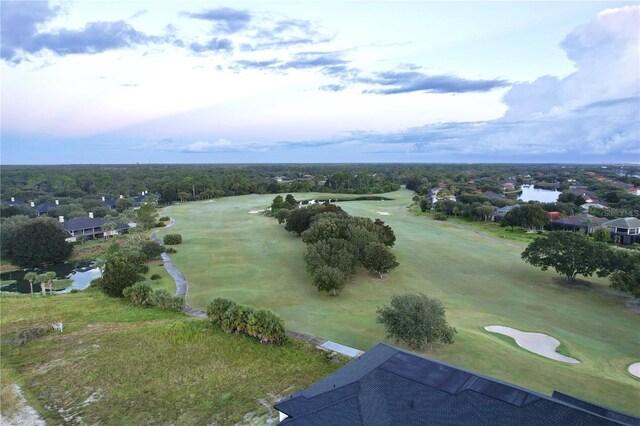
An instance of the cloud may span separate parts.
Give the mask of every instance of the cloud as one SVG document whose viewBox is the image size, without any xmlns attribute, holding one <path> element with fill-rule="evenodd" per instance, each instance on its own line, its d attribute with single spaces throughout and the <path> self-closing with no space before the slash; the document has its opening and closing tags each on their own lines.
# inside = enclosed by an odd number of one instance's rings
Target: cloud
<svg viewBox="0 0 640 426">
<path fill-rule="evenodd" d="M 2 39 L 1 58 L 17 64 L 30 55 L 46 50 L 60 56 L 71 54 L 95 54 L 110 50 L 134 47 L 138 45 L 164 41 L 159 37 L 149 36 L 137 30 L 125 21 L 105 22 L 89 22 L 81 30 L 59 29 L 47 32 L 38 32 L 38 26 L 50 20 L 59 13 L 59 8 L 51 8 L 47 2 L 37 2 L 5 1 L 1 9 Z"/>
<path fill-rule="evenodd" d="M 385 88 L 367 89 L 365 93 L 372 93 L 388 95 L 393 94 L 416 92 L 448 93 L 484 92 L 510 85 L 510 83 L 503 79 L 481 80 L 471 80 L 449 75 L 429 75 L 416 71 L 388 71 L 375 73 L 374 77 L 370 78 L 359 79 L 359 81 L 375 86 L 381 86 Z"/>
<path fill-rule="evenodd" d="M 310 21 L 297 19 L 288 19 L 276 21 L 271 23 L 263 23 L 261 28 L 258 28 L 255 33 L 250 36 L 254 40 L 250 43 L 245 43 L 240 47 L 244 51 L 252 51 L 278 49 L 294 47 L 304 45 L 325 43 L 332 40 L 332 37 L 328 37 L 321 34 Z"/>
<path fill-rule="evenodd" d="M 251 14 L 245 11 L 233 9 L 225 7 L 207 10 L 197 13 L 183 12 L 182 15 L 190 18 L 208 21 L 212 22 L 216 30 L 220 31 L 226 34 L 233 34 L 245 29 L 251 21 Z"/>
<path fill-rule="evenodd" d="M 233 43 L 230 39 L 224 38 L 212 38 L 205 44 L 195 43 L 197 42 L 192 43 L 188 46 L 190 50 L 196 53 L 211 52 L 215 52 L 222 51 L 229 52 L 233 50 Z"/>
<path fill-rule="evenodd" d="M 198 141 L 190 144 L 182 148 L 181 152 L 190 153 L 198 153 L 219 152 L 236 151 L 242 148 L 240 145 L 234 145 L 231 141 L 224 139 L 219 139 L 216 141 L 211 142 L 207 141 Z"/>
</svg>

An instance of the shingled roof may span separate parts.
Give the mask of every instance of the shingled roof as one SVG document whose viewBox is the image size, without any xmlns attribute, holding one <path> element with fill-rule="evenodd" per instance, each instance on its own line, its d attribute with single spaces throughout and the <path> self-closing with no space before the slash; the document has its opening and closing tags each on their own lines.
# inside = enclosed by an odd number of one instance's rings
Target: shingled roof
<svg viewBox="0 0 640 426">
<path fill-rule="evenodd" d="M 556 220 L 554 223 L 567 225 L 574 226 L 597 225 L 603 225 L 607 220 L 606 218 L 602 218 L 588 214 L 584 213 L 579 215 L 574 216 L 570 216 Z"/>
<path fill-rule="evenodd" d="M 77 217 L 61 223 L 65 230 L 69 232 L 77 231 L 85 229 L 97 228 L 101 228 L 105 223 L 109 222 L 109 220 L 102 218 L 81 217 Z M 121 223 L 116 223 L 115 230 L 120 230 L 129 228 L 129 225 Z"/>
<path fill-rule="evenodd" d="M 422 425 L 426 424 L 459 426 L 508 425 L 640 425 L 640 419 L 629 416 L 558 393 L 551 397 L 421 356 L 384 344 L 379 344 L 362 356 L 306 389 L 298 392 L 276 404 L 275 408 L 288 416 L 281 425 Z"/>
<path fill-rule="evenodd" d="M 620 218 L 605 222 L 603 226 L 611 227 L 624 228 L 630 229 L 633 228 L 640 228 L 640 219 L 633 217 L 627 217 L 625 218 Z"/>
</svg>

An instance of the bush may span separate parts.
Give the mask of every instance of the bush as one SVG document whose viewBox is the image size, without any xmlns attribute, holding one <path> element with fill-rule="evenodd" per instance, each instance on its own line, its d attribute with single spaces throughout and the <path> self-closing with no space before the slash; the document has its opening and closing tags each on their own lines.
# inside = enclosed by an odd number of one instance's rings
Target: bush
<svg viewBox="0 0 640 426">
<path fill-rule="evenodd" d="M 93 289 L 97 289 L 102 290 L 103 288 L 103 280 L 102 276 L 91 281 L 89 285 L 89 288 Z"/>
<path fill-rule="evenodd" d="M 141 243 L 140 250 L 146 255 L 148 259 L 153 259 L 159 257 L 164 250 L 164 248 L 157 242 L 153 240 L 146 240 Z"/>
<path fill-rule="evenodd" d="M 153 225 L 153 227 L 158 228 L 164 227 L 167 225 L 164 223 L 159 221 L 157 222 Z"/>
<path fill-rule="evenodd" d="M 436 220 L 443 221 L 447 221 L 448 219 L 447 215 L 445 214 L 440 213 L 436 213 L 434 216 L 435 221 Z"/>
<path fill-rule="evenodd" d="M 184 298 L 179 296 L 171 296 L 166 290 L 162 289 L 158 289 L 153 293 L 152 297 L 152 301 L 154 305 L 160 308 L 177 312 L 181 312 L 184 310 L 185 304 Z"/>
<path fill-rule="evenodd" d="M 146 307 L 154 305 L 153 291 L 149 285 L 144 283 L 138 283 L 126 288 L 123 291 L 124 297 L 128 298 L 137 306 L 142 307 Z"/>
<path fill-rule="evenodd" d="M 157 280 L 161 279 L 161 276 L 158 274 L 152 274 L 150 278 L 152 280 Z"/>
<path fill-rule="evenodd" d="M 166 216 L 164 216 L 159 218 L 159 222 L 165 222 L 170 220 L 170 217 Z"/>
<path fill-rule="evenodd" d="M 180 234 L 168 234 L 163 237 L 163 243 L 166 245 L 174 245 L 181 244 L 182 242 L 182 235 Z"/>
<path fill-rule="evenodd" d="M 259 339 L 263 343 L 271 343 L 279 345 L 286 343 L 288 339 L 286 333 L 284 322 L 270 310 L 262 309 L 256 309 L 250 306 L 240 305 L 231 300 L 222 298 L 217 298 L 210 301 L 207 307 L 207 316 L 213 323 L 220 324 L 221 329 L 227 333 L 243 333 Z"/>
<path fill-rule="evenodd" d="M 172 247 L 169 247 L 165 249 L 165 253 L 169 254 L 173 254 L 177 253 L 177 250 L 176 249 Z"/>
<path fill-rule="evenodd" d="M 212 300 L 208 303 L 207 310 L 207 317 L 214 323 L 218 324 L 221 322 L 224 315 L 226 311 L 232 307 L 236 306 L 235 302 L 229 299 L 221 298 L 217 298 Z"/>
</svg>

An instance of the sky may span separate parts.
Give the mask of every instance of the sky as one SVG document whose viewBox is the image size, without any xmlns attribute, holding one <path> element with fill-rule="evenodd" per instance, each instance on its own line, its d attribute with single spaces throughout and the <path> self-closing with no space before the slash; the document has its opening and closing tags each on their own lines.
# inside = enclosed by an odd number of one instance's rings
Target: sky
<svg viewBox="0 0 640 426">
<path fill-rule="evenodd" d="M 570 2 L 298 1 L 11 1 L 1 0 L 0 37 L 0 164 L 202 163 L 435 163 L 439 162 L 640 163 L 640 2 Z"/>
</svg>

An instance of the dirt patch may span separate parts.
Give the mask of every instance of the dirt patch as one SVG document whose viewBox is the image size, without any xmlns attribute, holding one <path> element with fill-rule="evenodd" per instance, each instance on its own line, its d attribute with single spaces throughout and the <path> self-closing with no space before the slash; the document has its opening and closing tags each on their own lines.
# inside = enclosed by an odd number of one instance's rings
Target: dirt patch
<svg viewBox="0 0 640 426">
<path fill-rule="evenodd" d="M 4 426 L 14 426 L 27 425 L 44 426 L 45 422 L 31 406 L 29 406 L 21 391 L 21 387 L 13 383 L 2 390 L 2 412 L 0 415 L 0 423 Z"/>
</svg>

